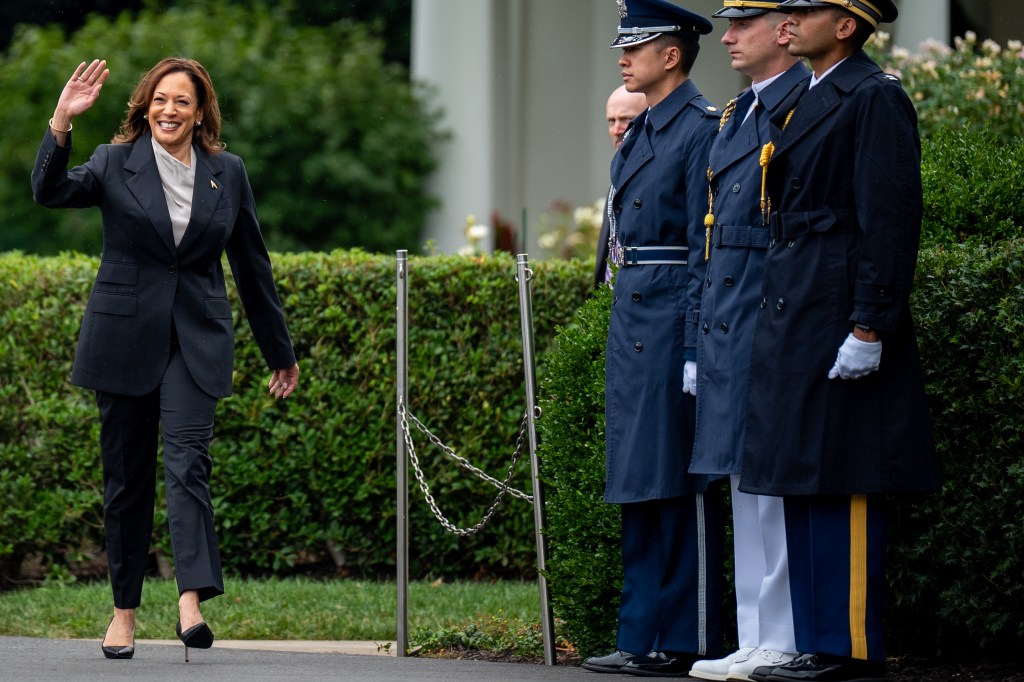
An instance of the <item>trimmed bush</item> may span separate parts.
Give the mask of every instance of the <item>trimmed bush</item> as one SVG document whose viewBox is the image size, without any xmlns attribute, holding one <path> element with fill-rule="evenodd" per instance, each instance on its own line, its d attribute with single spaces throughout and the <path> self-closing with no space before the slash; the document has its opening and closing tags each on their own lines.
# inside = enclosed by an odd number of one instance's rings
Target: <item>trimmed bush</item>
<svg viewBox="0 0 1024 682">
<path fill-rule="evenodd" d="M 275 271 L 301 368 L 299 391 L 285 402 L 266 397 L 267 370 L 236 303 L 236 395 L 220 402 L 212 447 L 214 507 L 225 569 L 247 575 L 307 571 L 369 577 L 393 575 L 395 544 L 395 258 L 340 251 L 329 254 L 275 255 Z M 9 253 L 0 256 L 0 530 L 0 578 L 16 581 L 24 559 L 31 558 L 56 578 L 77 573 L 102 550 L 101 482 L 98 453 L 98 417 L 91 393 L 67 384 L 79 323 L 98 260 L 77 255 L 45 258 Z M 509 256 L 410 258 L 410 411 L 470 461 L 501 480 L 509 464 L 525 408 L 515 261 Z M 477 535 L 463 540 L 444 531 L 430 513 L 410 473 L 410 569 L 412 577 L 529 577 L 536 574 L 533 517 L 529 504 L 508 497 L 490 525 Z M 539 377 L 556 325 L 566 323 L 589 293 L 588 263 L 555 261 L 534 263 L 533 309 Z M 476 524 L 497 491 L 460 469 L 417 433 L 417 450 L 438 503 L 457 526 Z M 528 453 L 518 464 L 512 485 L 530 493 Z M 171 557 L 162 511 L 155 531 L 156 553 Z"/>
<path fill-rule="evenodd" d="M 935 245 L 969 241 L 991 244 L 1019 235 L 1024 222 L 1024 203 L 1020 199 L 1024 194 L 1024 143 L 1019 138 L 1004 142 L 992 132 L 961 129 L 940 129 L 922 143 L 922 176 L 924 207 L 922 230 L 922 245 Z"/>
</svg>

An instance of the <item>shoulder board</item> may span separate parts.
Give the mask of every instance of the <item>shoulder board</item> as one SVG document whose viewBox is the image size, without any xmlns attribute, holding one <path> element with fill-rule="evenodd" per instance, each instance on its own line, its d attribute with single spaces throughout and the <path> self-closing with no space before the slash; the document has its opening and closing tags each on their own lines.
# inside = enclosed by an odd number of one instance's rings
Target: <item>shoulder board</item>
<svg viewBox="0 0 1024 682">
<path fill-rule="evenodd" d="M 705 98 L 701 96 L 690 100 L 689 104 L 695 107 L 701 111 L 703 115 L 707 117 L 720 118 L 722 113 L 720 109 Z"/>
</svg>

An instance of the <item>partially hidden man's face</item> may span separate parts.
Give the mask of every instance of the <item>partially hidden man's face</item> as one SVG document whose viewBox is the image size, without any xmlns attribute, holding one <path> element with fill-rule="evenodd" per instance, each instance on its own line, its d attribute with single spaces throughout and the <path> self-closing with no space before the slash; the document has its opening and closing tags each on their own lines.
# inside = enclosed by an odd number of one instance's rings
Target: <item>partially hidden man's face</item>
<svg viewBox="0 0 1024 682">
<path fill-rule="evenodd" d="M 618 89 L 609 99 L 606 108 L 606 116 L 609 135 L 616 149 L 622 144 L 622 136 L 631 121 L 647 107 L 646 99 L 642 94 L 625 92 Z"/>
</svg>

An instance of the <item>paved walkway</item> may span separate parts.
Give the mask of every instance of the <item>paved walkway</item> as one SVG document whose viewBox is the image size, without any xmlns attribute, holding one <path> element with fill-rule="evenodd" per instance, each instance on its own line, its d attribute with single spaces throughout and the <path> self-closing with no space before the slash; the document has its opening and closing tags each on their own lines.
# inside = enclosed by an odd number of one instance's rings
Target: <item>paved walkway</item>
<svg viewBox="0 0 1024 682">
<path fill-rule="evenodd" d="M 97 640 L 54 640 L 17 637 L 0 637 L 0 681 L 89 682 L 96 680 L 128 680 L 143 682 L 170 680 L 214 680 L 218 682 L 252 682 L 266 680 L 308 681 L 433 682 L 516 682 L 582 680 L 593 682 L 611 682 L 637 679 L 630 676 L 596 675 L 576 667 L 399 657 L 380 649 L 375 642 L 217 641 L 211 650 L 191 650 L 191 663 L 185 664 L 183 646 L 175 640 L 138 640 L 133 660 L 108 660 L 103 657 Z"/>
</svg>

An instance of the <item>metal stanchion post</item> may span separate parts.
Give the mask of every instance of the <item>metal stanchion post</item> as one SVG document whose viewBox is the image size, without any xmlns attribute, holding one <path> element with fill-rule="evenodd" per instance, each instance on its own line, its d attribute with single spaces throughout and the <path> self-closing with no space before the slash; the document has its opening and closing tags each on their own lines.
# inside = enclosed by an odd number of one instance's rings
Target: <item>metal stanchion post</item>
<svg viewBox="0 0 1024 682">
<path fill-rule="evenodd" d="M 408 250 L 397 250 L 396 255 L 397 264 L 396 345 L 397 368 L 396 373 L 396 431 L 396 454 L 397 546 L 396 551 L 397 613 L 396 656 L 405 657 L 408 649 L 408 609 L 407 605 L 408 587 L 408 461 L 402 423 L 402 409 L 408 410 L 407 399 L 408 369 Z"/>
<path fill-rule="evenodd" d="M 517 254 L 517 278 L 519 290 L 525 383 L 528 418 L 528 431 L 533 492 L 535 529 L 536 536 L 538 579 L 540 591 L 541 621 L 545 664 L 555 665 L 554 631 L 553 614 L 550 603 L 548 585 L 544 574 L 546 569 L 546 550 L 544 534 L 544 502 L 541 482 L 539 476 L 539 466 L 536 454 L 537 446 L 536 419 L 539 415 L 539 408 L 536 403 L 536 394 L 532 315 L 532 298 L 530 284 L 534 273 L 528 268 L 528 254 Z"/>
</svg>

